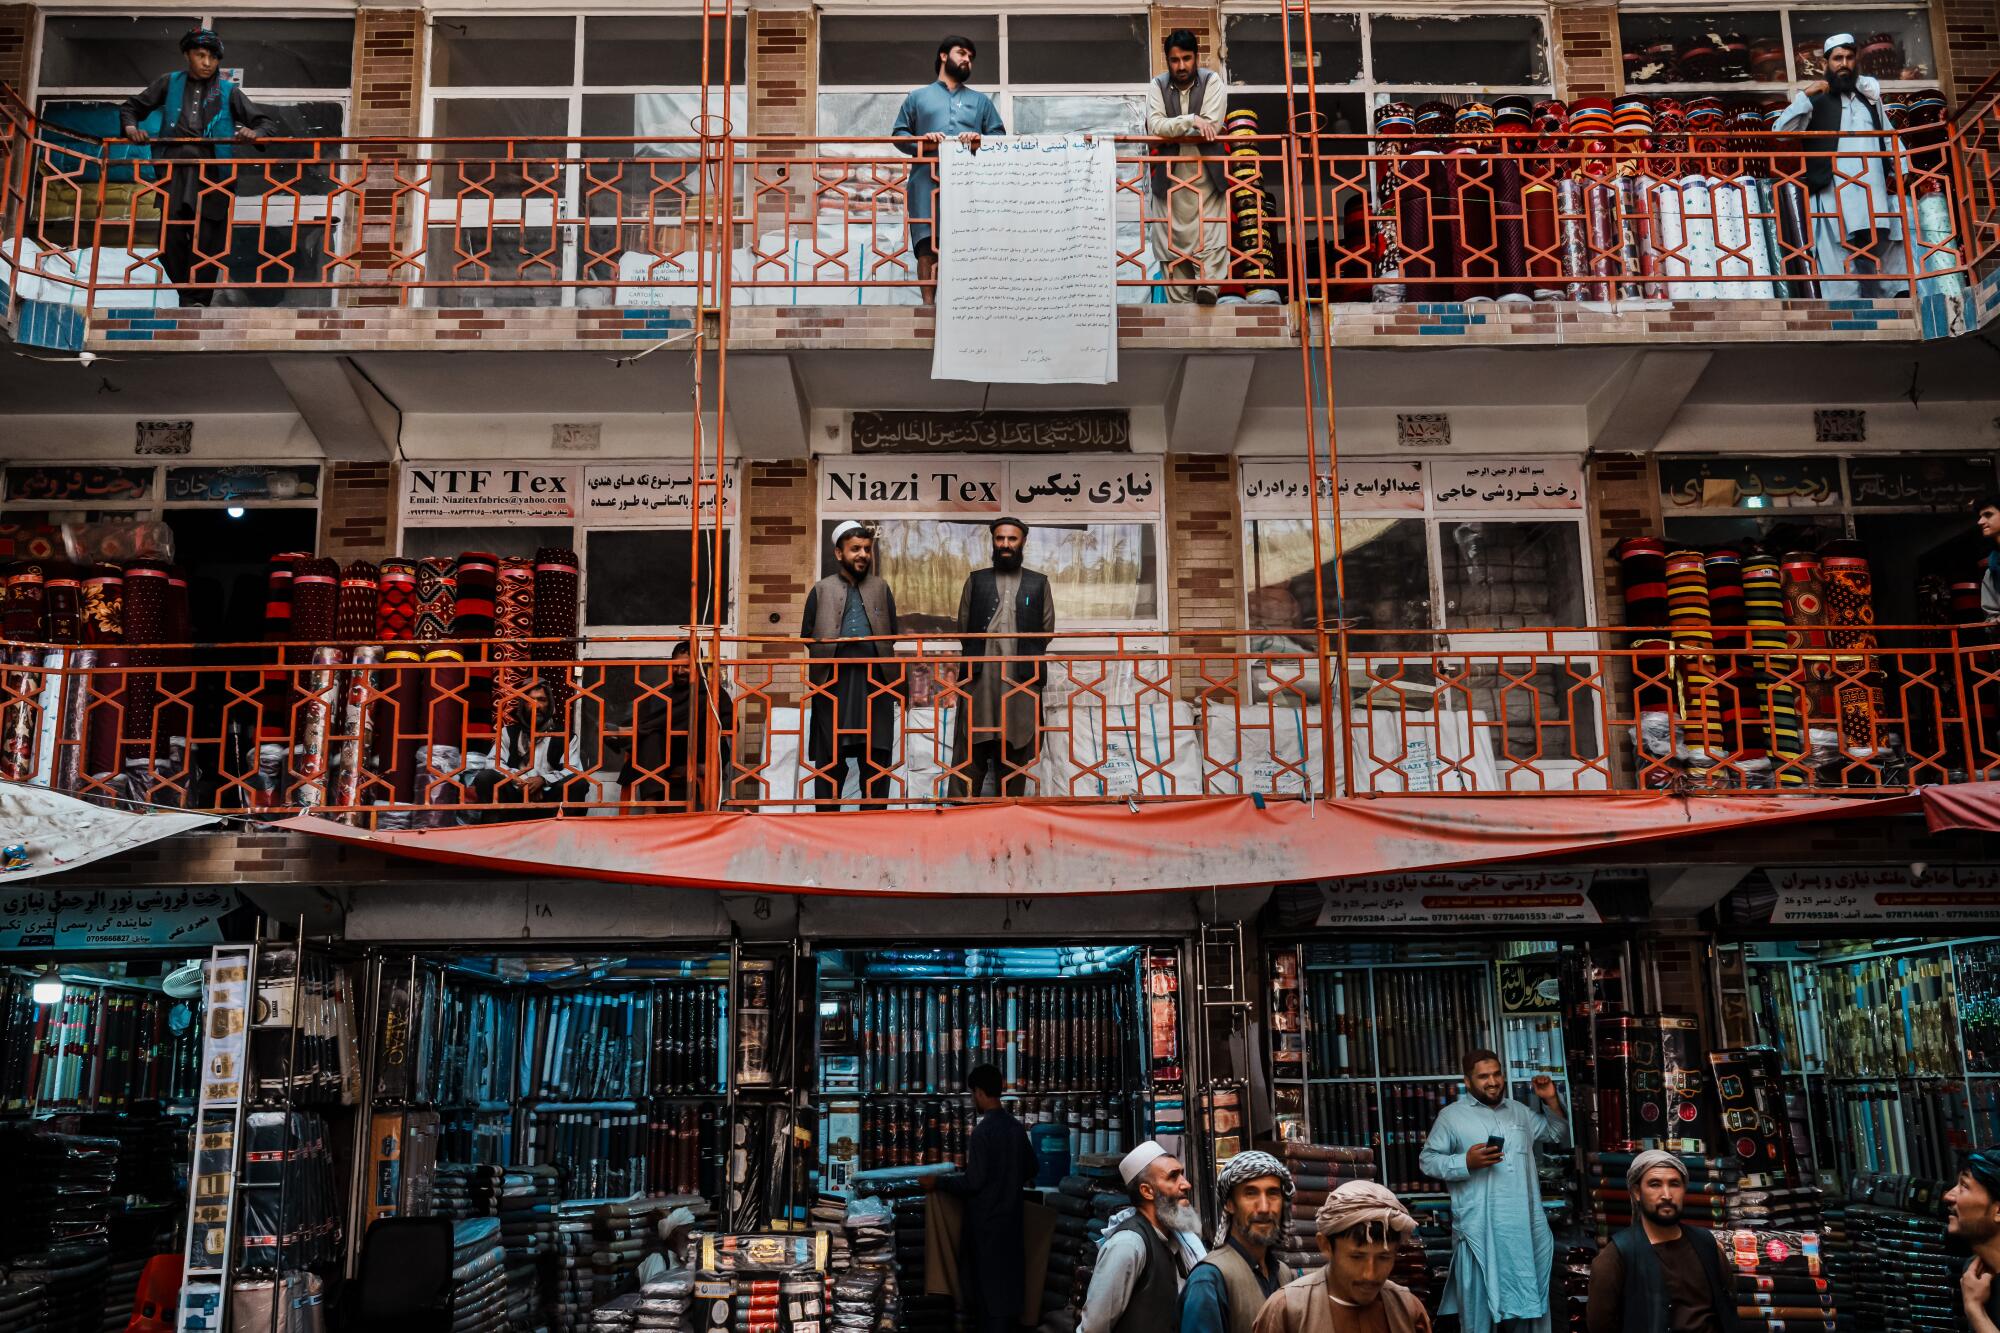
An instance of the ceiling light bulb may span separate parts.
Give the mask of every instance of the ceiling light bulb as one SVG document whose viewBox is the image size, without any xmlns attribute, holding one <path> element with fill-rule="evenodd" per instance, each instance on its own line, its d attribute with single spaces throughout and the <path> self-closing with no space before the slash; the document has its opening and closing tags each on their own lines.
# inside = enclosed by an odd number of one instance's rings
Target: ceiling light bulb
<svg viewBox="0 0 2000 1333">
<path fill-rule="evenodd" d="M 226 507 L 226 513 L 229 518 L 234 519 L 242 519 L 246 513 L 246 507 L 238 505 L 234 505 Z"/>
<path fill-rule="evenodd" d="M 32 985 L 32 999 L 38 1005 L 50 1005 L 58 1003 L 63 999 L 65 989 L 64 984 L 56 968 L 50 966 L 36 976 Z"/>
</svg>

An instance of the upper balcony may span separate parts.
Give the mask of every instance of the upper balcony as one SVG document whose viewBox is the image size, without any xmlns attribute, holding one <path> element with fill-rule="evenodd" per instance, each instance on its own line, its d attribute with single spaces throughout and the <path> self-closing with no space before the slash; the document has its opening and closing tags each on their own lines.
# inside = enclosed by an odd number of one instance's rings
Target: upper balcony
<svg viewBox="0 0 2000 1333">
<path fill-rule="evenodd" d="M 528 142 L 502 139 L 267 139 L 211 159 L 75 134 L 10 103 L 0 108 L 0 271 L 9 329 L 21 343 L 93 351 L 579 350 L 671 338 L 706 318 L 733 349 L 928 348 L 932 326 L 912 238 L 910 141 L 725 136 Z M 1621 137 L 1580 128 L 1411 134 L 1387 122 L 1371 137 L 1325 134 L 1228 138 L 1224 191 L 1175 175 L 1158 198 L 1157 140 L 1119 138 L 1115 261 L 1122 341 L 1142 347 L 1283 347 L 1320 328 L 1348 346 L 1907 339 L 1961 335 L 2000 313 L 1995 149 L 2000 91 L 1991 86 L 1949 120 L 1881 134 L 1871 152 L 1838 154 L 1803 135 L 1744 129 Z M 1229 272 L 1217 307 L 1190 303 L 1202 246 L 1221 249 Z"/>
</svg>

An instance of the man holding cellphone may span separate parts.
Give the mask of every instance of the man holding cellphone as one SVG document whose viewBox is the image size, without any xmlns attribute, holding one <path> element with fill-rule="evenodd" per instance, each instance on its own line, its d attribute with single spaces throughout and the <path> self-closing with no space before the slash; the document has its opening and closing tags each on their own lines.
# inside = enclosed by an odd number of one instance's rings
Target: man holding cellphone
<svg viewBox="0 0 2000 1333">
<path fill-rule="evenodd" d="M 1559 1092 L 1550 1077 L 1537 1074 L 1532 1087 L 1542 1106 L 1533 1111 L 1507 1097 L 1507 1071 L 1493 1050 L 1474 1049 L 1461 1062 L 1466 1092 L 1441 1112 L 1419 1157 L 1423 1173 L 1444 1182 L 1450 1194 L 1454 1226 L 1450 1279 L 1438 1314 L 1459 1316 L 1463 1333 L 1547 1333 L 1551 1327 L 1548 1293 L 1554 1242 L 1541 1203 L 1534 1150 L 1540 1145 L 1565 1143 L 1569 1129 Z"/>
</svg>

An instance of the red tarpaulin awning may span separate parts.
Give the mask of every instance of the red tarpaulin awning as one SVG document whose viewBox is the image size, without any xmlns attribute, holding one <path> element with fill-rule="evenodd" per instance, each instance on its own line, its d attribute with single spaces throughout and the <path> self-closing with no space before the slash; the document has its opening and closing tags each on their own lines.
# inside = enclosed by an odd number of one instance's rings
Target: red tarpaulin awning
<svg viewBox="0 0 2000 1333">
<path fill-rule="evenodd" d="M 1978 782 L 1923 788 L 1920 795 L 1928 828 L 1932 833 L 1952 831 L 2000 832 L 2000 782 Z"/>
<path fill-rule="evenodd" d="M 557 818 L 436 830 L 377 833 L 306 815 L 276 825 L 390 853 L 513 873 L 645 884 L 798 893 L 988 897 L 1131 893 L 1263 885 L 1501 862 L 1865 812 L 1882 813 L 1899 802 L 1837 797 L 1712 797 L 1636 793 L 1577 796 L 1402 796 L 1258 805 L 1243 796 L 1137 806 L 996 804 L 934 810 L 795 815 L 726 813 L 607 818 Z"/>
</svg>

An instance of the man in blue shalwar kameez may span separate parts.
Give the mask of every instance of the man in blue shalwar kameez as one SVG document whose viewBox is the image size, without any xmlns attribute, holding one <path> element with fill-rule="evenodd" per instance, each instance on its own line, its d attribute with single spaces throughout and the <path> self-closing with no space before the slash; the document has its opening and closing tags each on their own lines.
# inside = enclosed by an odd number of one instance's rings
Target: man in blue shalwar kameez
<svg viewBox="0 0 2000 1333">
<path fill-rule="evenodd" d="M 939 142 L 954 137 L 975 151 L 983 135 L 1005 135 L 1006 128 L 990 97 L 969 87 L 976 47 L 969 37 L 945 36 L 938 45 L 936 81 L 911 91 L 902 103 L 891 132 L 902 152 L 919 155 L 919 162 L 911 168 L 907 189 L 907 210 L 913 250 L 918 260 L 919 278 L 928 284 L 935 276 L 937 257 L 933 228 L 936 199 L 935 159 Z"/>
<path fill-rule="evenodd" d="M 1507 1097 L 1506 1071 L 1494 1051 L 1480 1049 L 1469 1052 L 1463 1063 L 1466 1093 L 1439 1114 L 1419 1158 L 1423 1173 L 1446 1183 L 1451 1197 L 1453 1248 L 1449 1283 L 1438 1313 L 1459 1315 L 1463 1333 L 1547 1333 L 1551 1326 L 1548 1293 L 1554 1241 L 1541 1204 L 1535 1150 L 1538 1145 L 1563 1143 L 1569 1134 L 1566 1115 L 1553 1080 L 1537 1074 L 1532 1085 L 1544 1108 L 1533 1111 Z"/>
</svg>

